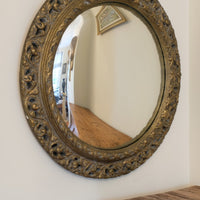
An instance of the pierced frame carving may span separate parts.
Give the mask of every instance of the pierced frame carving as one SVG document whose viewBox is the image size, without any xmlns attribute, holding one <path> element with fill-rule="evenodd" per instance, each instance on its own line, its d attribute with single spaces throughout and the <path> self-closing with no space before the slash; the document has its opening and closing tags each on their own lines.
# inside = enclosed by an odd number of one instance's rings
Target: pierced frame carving
<svg viewBox="0 0 200 200">
<path fill-rule="evenodd" d="M 79 175 L 92 178 L 110 178 L 115 177 L 129 173 L 144 163 L 157 149 L 162 142 L 172 123 L 176 109 L 178 101 L 180 86 L 180 60 L 174 31 L 167 15 L 158 0 L 46 0 L 34 19 L 26 38 L 21 59 L 20 72 L 20 89 L 22 102 L 26 118 L 32 131 L 39 142 L 45 150 L 52 158 L 56 162 L 68 170 Z M 52 84 L 52 72 L 54 59 L 57 48 L 62 35 L 70 23 L 80 14 L 88 9 L 99 5 L 111 3 L 138 12 L 147 22 L 152 28 L 159 42 L 163 57 L 164 62 L 165 78 L 164 90 L 161 105 L 153 122 L 147 131 L 138 139 L 128 146 L 113 150 L 99 149 L 91 146 L 78 139 L 67 127 L 64 123 L 55 102 Z"/>
</svg>

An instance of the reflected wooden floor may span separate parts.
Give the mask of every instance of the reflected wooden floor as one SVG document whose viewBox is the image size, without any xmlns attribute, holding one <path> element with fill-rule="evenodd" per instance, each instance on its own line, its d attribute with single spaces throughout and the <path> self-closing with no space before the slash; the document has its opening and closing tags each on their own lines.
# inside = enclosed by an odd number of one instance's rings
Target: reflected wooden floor
<svg viewBox="0 0 200 200">
<path fill-rule="evenodd" d="M 91 112 L 90 110 L 74 104 L 70 104 L 70 107 L 74 125 L 76 126 L 78 133 L 78 137 L 85 142 L 93 146 L 101 148 L 112 148 L 123 145 L 124 144 L 131 140 L 132 140 L 132 138 L 115 129 L 104 122 Z"/>
</svg>

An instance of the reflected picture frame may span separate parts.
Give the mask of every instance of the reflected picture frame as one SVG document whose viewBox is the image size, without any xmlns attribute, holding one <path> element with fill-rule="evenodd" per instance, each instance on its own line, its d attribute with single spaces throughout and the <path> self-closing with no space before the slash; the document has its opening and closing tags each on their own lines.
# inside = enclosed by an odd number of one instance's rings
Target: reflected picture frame
<svg viewBox="0 0 200 200">
<path fill-rule="evenodd" d="M 97 27 L 97 33 L 98 35 L 102 34 L 111 29 L 121 24 L 126 22 L 126 18 L 125 17 L 122 13 L 117 7 L 109 5 L 110 6 L 103 6 L 99 12 L 96 17 Z"/>
<path fill-rule="evenodd" d="M 64 63 L 62 67 L 62 74 L 66 74 L 67 70 L 67 63 Z"/>
</svg>

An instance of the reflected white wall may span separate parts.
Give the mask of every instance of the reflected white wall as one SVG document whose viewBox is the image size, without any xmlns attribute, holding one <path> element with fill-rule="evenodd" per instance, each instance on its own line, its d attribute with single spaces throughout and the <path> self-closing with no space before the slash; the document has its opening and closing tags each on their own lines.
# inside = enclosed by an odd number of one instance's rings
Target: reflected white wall
<svg viewBox="0 0 200 200">
<path fill-rule="evenodd" d="M 95 29 L 95 25 L 94 16 L 93 16 L 91 11 L 89 11 L 82 14 L 83 21 L 83 25 L 80 31 L 80 33 L 78 37 L 77 46 L 75 54 L 74 67 L 73 73 L 75 74 L 74 81 L 74 95 L 75 99 L 74 100 L 75 104 L 88 108 L 89 108 L 90 103 L 89 96 L 89 90 L 91 83 L 90 79 L 91 75 L 90 76 L 92 66 L 92 62 L 93 56 L 92 58 L 93 46 L 94 35 Z"/>
<path fill-rule="evenodd" d="M 135 137 L 145 127 L 152 116 L 155 108 L 157 104 L 161 86 L 161 65 L 157 48 L 154 40 L 150 32 L 144 23 L 137 17 L 127 10 L 121 9 L 122 14 L 126 17 L 127 22 L 112 29 L 102 35 L 97 35 L 97 29 L 96 16 L 102 7 L 97 7 L 84 13 L 84 25 L 81 30 L 79 37 L 76 54 L 75 71 L 75 103 L 81 106 L 88 108 L 97 116 L 108 124 L 131 137 Z"/>
</svg>

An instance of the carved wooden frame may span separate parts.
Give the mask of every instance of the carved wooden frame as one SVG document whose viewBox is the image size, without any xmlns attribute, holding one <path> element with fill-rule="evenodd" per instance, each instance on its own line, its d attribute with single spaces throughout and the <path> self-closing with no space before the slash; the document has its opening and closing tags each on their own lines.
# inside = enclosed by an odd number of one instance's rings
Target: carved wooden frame
<svg viewBox="0 0 200 200">
<path fill-rule="evenodd" d="M 157 0 L 46 0 L 34 19 L 29 31 L 25 42 L 21 60 L 20 73 L 20 83 L 21 97 L 26 117 L 32 131 L 39 142 L 49 155 L 59 164 L 68 170 L 76 174 L 92 178 L 107 178 L 116 177 L 128 173 L 137 168 L 147 160 L 157 149 L 162 142 L 172 123 L 177 106 L 180 87 L 180 62 L 176 38 L 171 24 L 166 13 Z M 164 62 L 165 78 L 164 91 L 160 108 L 153 122 L 147 131 L 139 138 L 131 144 L 122 148 L 110 150 L 95 148 L 81 141 L 72 133 L 67 128 L 63 121 L 55 102 L 52 85 L 52 72 L 54 57 L 61 37 L 68 25 L 81 13 L 95 6 L 102 5 L 103 3 L 121 6 L 139 13 L 149 24 L 152 28 L 160 44 Z"/>
</svg>

